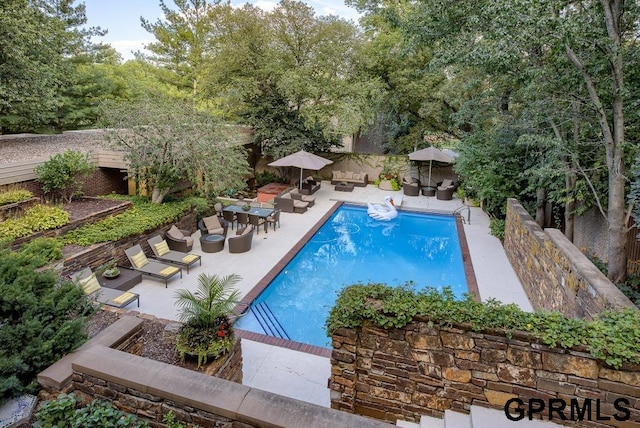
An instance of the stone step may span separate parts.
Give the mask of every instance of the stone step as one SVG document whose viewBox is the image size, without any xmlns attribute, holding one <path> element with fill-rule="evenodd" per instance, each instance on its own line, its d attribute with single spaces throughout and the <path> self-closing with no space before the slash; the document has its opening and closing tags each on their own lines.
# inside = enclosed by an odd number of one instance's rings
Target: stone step
<svg viewBox="0 0 640 428">
<path fill-rule="evenodd" d="M 445 423 L 444 419 L 434 417 L 426 416 L 421 416 L 420 424 L 420 428 L 445 428 Z"/>
<path fill-rule="evenodd" d="M 463 413 L 450 410 L 445 410 L 444 423 L 445 428 L 473 428 L 471 416 L 468 414 Z"/>
<path fill-rule="evenodd" d="M 510 428 L 547 428 L 560 427 L 562 426 L 548 421 L 532 420 L 524 419 L 520 421 L 512 421 L 506 418 L 503 411 L 487 408 L 480 406 L 471 406 L 471 413 L 472 427 Z"/>
<path fill-rule="evenodd" d="M 420 425 L 416 423 L 407 421 L 399 420 L 397 420 L 396 425 L 396 426 L 404 428 L 420 428 Z"/>
</svg>

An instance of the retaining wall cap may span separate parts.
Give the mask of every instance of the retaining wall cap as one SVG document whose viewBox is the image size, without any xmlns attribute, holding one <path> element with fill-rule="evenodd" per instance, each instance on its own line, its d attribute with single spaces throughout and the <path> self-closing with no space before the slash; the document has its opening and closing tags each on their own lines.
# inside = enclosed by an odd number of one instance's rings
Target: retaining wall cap
<svg viewBox="0 0 640 428">
<path fill-rule="evenodd" d="M 201 373 L 134 355 L 102 346 L 94 346 L 82 353 L 72 365 L 75 371 L 89 375 L 197 409 L 238 421 L 261 427 L 303 427 L 307 428 L 336 427 L 388 428 L 390 424 L 347 413 L 271 393 L 210 376 Z"/>
<path fill-rule="evenodd" d="M 99 346 L 113 347 L 119 345 L 124 339 L 141 328 L 143 321 L 135 316 L 124 316 L 85 343 L 77 350 L 67 355 L 37 375 L 37 379 L 40 385 L 60 390 L 66 386 L 71 380 L 73 372 L 72 363 L 84 352 L 94 346 Z"/>
<path fill-rule="evenodd" d="M 239 421 L 261 427 L 275 428 L 280 427 L 299 427 L 312 428 L 328 427 L 389 428 L 389 424 L 384 422 L 316 405 L 253 388 L 252 388 L 239 409 Z"/>
</svg>

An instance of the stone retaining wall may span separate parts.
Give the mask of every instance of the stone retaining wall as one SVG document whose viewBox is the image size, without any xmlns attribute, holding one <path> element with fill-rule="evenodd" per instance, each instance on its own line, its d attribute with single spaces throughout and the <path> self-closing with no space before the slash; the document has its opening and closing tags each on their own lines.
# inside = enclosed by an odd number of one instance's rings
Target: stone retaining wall
<svg viewBox="0 0 640 428">
<path fill-rule="evenodd" d="M 39 203 L 40 201 L 39 199 L 34 197 L 27 200 L 5 205 L 0 206 L 0 221 L 19 216 L 26 210 Z"/>
<path fill-rule="evenodd" d="M 387 424 L 270 393 L 160 362 L 146 359 L 102 346 L 96 346 L 86 351 L 73 362 L 73 391 L 89 403 L 93 398 L 105 399 L 113 403 L 116 408 L 149 420 L 152 427 L 165 427 L 161 423 L 163 416 L 171 411 L 179 422 L 194 424 L 205 427 L 223 426 L 246 427 L 303 427 L 307 428 L 324 427 L 387 427 Z"/>
<path fill-rule="evenodd" d="M 117 259 L 117 265 L 125 267 L 132 267 L 124 251 L 134 245 L 139 244 L 148 256 L 152 256 L 153 253 L 146 240 L 158 234 L 162 235 L 167 231 L 175 224 L 178 228 L 188 230 L 193 233 L 197 228 L 197 213 L 194 207 L 181 217 L 178 221 L 167 224 L 155 230 L 139 235 L 124 238 L 116 242 L 111 242 L 96 244 L 83 251 L 68 257 L 64 261 L 63 275 L 69 275 L 86 267 L 90 267 L 94 269 L 112 259 Z"/>
<path fill-rule="evenodd" d="M 515 199 L 508 199 L 504 246 L 506 254 L 521 282 L 534 309 L 555 310 L 562 312 L 565 316 L 591 319 L 604 310 L 609 309 L 636 308 L 631 301 L 594 266 L 558 229 L 541 229 L 521 205 Z"/>
<path fill-rule="evenodd" d="M 581 349 L 553 349 L 538 343 L 525 333 L 516 333 L 510 338 L 502 331 L 473 332 L 468 326 L 454 325 L 448 328 L 433 326 L 426 318 L 418 318 L 403 328 L 385 330 L 366 324 L 359 330 L 341 329 L 333 335 L 332 369 L 330 383 L 332 408 L 394 422 L 399 419 L 418 422 L 422 415 L 442 417 L 447 409 L 468 413 L 472 404 L 503 410 L 508 400 L 518 398 L 527 403 L 532 399 L 539 399 L 548 406 L 542 413 L 544 419 L 549 420 L 549 400 L 565 400 L 568 406 L 572 398 L 582 409 L 588 401 L 592 411 L 585 413 L 582 421 L 570 421 L 570 406 L 563 411 L 569 420 L 561 421 L 558 413 L 554 413 L 554 422 L 586 427 L 635 426 L 640 422 L 640 366 L 624 366 L 621 371 L 608 368 Z M 629 416 L 627 422 L 616 421 L 614 415 L 625 417 L 624 413 L 614 408 L 614 403 L 621 398 L 616 404 L 625 408 Z M 598 416 L 611 419 L 594 422 Z"/>
</svg>

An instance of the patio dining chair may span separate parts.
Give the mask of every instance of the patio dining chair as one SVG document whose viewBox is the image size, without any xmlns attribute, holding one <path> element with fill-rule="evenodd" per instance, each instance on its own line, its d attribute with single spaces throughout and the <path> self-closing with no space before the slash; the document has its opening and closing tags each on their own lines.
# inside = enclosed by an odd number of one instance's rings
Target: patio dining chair
<svg viewBox="0 0 640 428">
<path fill-rule="evenodd" d="M 267 227 L 269 223 L 273 225 L 274 232 L 276 229 L 276 223 L 279 228 L 280 226 L 280 210 L 275 210 L 272 215 L 267 217 L 266 219 Z"/>
<path fill-rule="evenodd" d="M 232 211 L 222 211 L 224 221 L 225 219 L 230 226 L 231 224 L 231 228 L 233 231 L 233 224 L 237 222 L 236 215 L 236 213 Z"/>
<path fill-rule="evenodd" d="M 257 234 L 259 234 L 260 226 L 264 224 L 265 233 L 267 233 L 267 225 L 265 219 L 258 216 L 259 215 L 252 214 L 248 214 L 248 224 L 253 225 L 257 232 Z"/>
<path fill-rule="evenodd" d="M 241 225 L 245 226 L 249 224 L 249 218 L 248 213 L 244 212 L 237 212 L 236 215 L 237 229 L 241 229 Z"/>
</svg>

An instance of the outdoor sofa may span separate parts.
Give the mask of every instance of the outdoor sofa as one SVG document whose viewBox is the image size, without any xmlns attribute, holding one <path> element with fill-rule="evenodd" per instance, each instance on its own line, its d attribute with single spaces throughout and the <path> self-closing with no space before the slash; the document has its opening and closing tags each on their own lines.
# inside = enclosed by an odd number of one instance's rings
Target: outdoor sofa
<svg viewBox="0 0 640 428">
<path fill-rule="evenodd" d="M 358 187 L 366 187 L 368 183 L 368 175 L 365 173 L 358 173 L 350 171 L 338 171 L 334 170 L 332 173 L 332 177 L 331 184 L 335 185 L 343 182 L 353 184 Z"/>
</svg>

